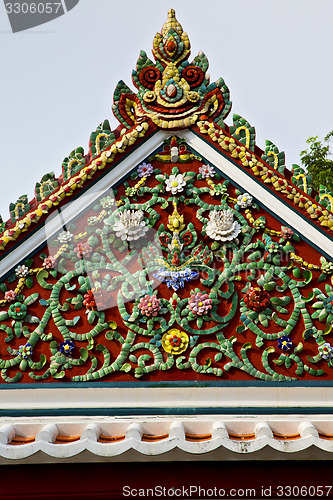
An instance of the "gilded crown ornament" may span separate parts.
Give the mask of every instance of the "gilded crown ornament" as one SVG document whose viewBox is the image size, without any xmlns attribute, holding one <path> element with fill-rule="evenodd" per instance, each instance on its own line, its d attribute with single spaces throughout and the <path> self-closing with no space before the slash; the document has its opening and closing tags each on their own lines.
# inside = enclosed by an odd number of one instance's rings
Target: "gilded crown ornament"
<svg viewBox="0 0 333 500">
<path fill-rule="evenodd" d="M 135 95 L 124 82 L 120 81 L 115 89 L 114 96 L 113 112 L 120 121 L 126 128 L 130 128 L 144 119 L 150 118 L 154 124 L 163 129 L 182 129 L 195 124 L 201 115 L 206 115 L 221 125 L 230 111 L 231 105 L 229 98 L 229 90 L 222 78 L 213 83 L 209 83 L 208 66 L 208 61 L 204 53 L 200 52 L 192 62 L 187 61 L 190 55 L 190 41 L 175 16 L 175 12 L 172 8 L 168 14 L 168 18 L 162 28 L 161 33 L 157 33 L 153 42 L 153 53 L 156 63 L 152 62 L 144 51 L 140 52 L 135 71 L 132 72 L 132 80 L 139 92 Z"/>
</svg>

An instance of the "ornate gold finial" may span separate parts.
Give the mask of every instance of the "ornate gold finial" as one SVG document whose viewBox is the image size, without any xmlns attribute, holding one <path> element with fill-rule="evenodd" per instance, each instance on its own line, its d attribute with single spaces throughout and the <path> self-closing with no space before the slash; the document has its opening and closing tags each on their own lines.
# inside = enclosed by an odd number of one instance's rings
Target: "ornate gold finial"
<svg viewBox="0 0 333 500">
<path fill-rule="evenodd" d="M 168 17 L 162 28 L 161 33 L 157 33 L 153 42 L 153 53 L 157 63 L 152 62 L 145 52 L 141 51 L 136 66 L 136 70 L 132 72 L 133 83 L 139 91 L 136 95 L 122 80 L 118 84 L 114 94 L 113 111 L 121 123 L 128 129 L 149 117 L 159 128 L 173 130 L 187 128 L 197 123 L 201 116 L 206 116 L 220 124 L 230 111 L 231 103 L 228 89 L 221 77 L 217 82 L 210 83 L 208 70 L 208 60 L 201 51 L 192 62 L 188 61 L 190 53 L 190 43 L 188 37 L 175 17 L 175 12 L 172 8 L 168 13 Z M 183 160 L 182 155 L 182 150 L 180 147 L 177 161 Z"/>
<path fill-rule="evenodd" d="M 168 17 L 162 28 L 161 33 L 157 33 L 153 41 L 153 53 L 155 58 L 160 61 L 164 66 L 170 63 L 177 65 L 182 61 L 188 58 L 190 53 L 190 42 L 188 36 L 176 18 L 174 9 L 170 9 L 168 13 Z"/>
<path fill-rule="evenodd" d="M 177 20 L 175 16 L 175 10 L 171 8 L 168 12 L 168 17 L 162 28 L 161 33 L 163 35 L 165 35 L 170 29 L 174 29 L 176 31 L 181 35 L 183 33 L 183 29 L 181 25 Z"/>
</svg>

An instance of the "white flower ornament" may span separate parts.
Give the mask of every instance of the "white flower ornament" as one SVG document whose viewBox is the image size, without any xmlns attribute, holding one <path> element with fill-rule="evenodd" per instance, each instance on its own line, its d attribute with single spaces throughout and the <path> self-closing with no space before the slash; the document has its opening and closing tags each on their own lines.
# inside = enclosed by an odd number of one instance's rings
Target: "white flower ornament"
<svg viewBox="0 0 333 500">
<path fill-rule="evenodd" d="M 203 165 L 199 167 L 199 172 L 202 176 L 204 178 L 208 178 L 215 177 L 215 168 L 209 165 Z"/>
<path fill-rule="evenodd" d="M 59 234 L 58 239 L 61 243 L 65 243 L 71 241 L 73 237 L 73 234 L 71 232 L 67 231 L 63 231 Z"/>
<path fill-rule="evenodd" d="M 246 208 L 250 206 L 252 204 L 253 198 L 249 193 L 246 193 L 239 195 L 237 199 L 237 203 L 240 208 Z"/>
<path fill-rule="evenodd" d="M 237 237 L 241 230 L 241 226 L 238 222 L 234 220 L 233 212 L 230 210 L 213 210 L 209 215 L 209 221 L 206 227 L 206 232 L 208 236 L 212 239 L 219 241 L 231 241 Z"/>
<path fill-rule="evenodd" d="M 144 236 L 149 229 L 144 220 L 143 221 L 144 213 L 142 210 L 128 210 L 126 209 L 118 215 L 118 219 L 113 226 L 113 230 L 116 232 L 116 236 L 121 238 L 121 240 L 134 241 L 139 239 Z"/>
<path fill-rule="evenodd" d="M 15 270 L 16 277 L 23 278 L 29 274 L 29 268 L 27 266 L 23 265 L 19 265 Z"/>
<path fill-rule="evenodd" d="M 166 191 L 169 191 L 174 195 L 182 191 L 186 185 L 186 182 L 182 174 L 179 174 L 175 175 L 170 175 L 170 177 L 165 181 L 166 183 Z"/>
</svg>

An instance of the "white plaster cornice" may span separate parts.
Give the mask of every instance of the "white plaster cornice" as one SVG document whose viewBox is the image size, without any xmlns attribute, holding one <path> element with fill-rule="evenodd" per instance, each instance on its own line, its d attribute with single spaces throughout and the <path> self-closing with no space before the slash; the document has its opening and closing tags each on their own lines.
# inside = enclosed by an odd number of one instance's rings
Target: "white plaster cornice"
<svg viewBox="0 0 333 500">
<path fill-rule="evenodd" d="M 77 462 L 112 461 L 122 462 L 139 460 L 152 461 L 167 461 L 180 459 L 188 461 L 213 460 L 317 460 L 330 459 L 333 451 L 332 430 L 332 418 L 326 415 L 322 416 L 312 415 L 305 416 L 293 415 L 286 418 L 267 415 L 246 417 L 236 414 L 232 416 L 224 415 L 212 415 L 189 417 L 184 416 L 166 417 L 82 417 L 0 418 L 0 464 L 9 463 L 55 463 L 59 461 Z M 24 444 L 11 444 L 16 436 L 35 440 Z M 68 436 L 68 443 L 57 442 L 57 436 Z M 115 439 L 106 443 L 105 435 Z"/>
</svg>

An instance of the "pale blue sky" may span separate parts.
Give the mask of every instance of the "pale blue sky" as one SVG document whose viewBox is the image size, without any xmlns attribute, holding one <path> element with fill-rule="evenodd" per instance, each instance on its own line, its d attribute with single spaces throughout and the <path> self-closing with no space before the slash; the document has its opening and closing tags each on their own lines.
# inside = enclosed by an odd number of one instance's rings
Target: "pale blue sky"
<svg viewBox="0 0 333 500">
<path fill-rule="evenodd" d="M 5 220 L 9 217 L 8 205 L 24 193 L 33 198 L 35 183 L 47 172 L 53 171 L 60 176 L 62 159 L 76 147 L 83 146 L 87 152 L 90 133 L 107 117 L 115 129 L 118 124 L 111 111 L 113 92 L 118 80 L 123 79 L 131 88 L 131 74 L 141 49 L 150 54 L 155 33 L 160 30 L 170 8 L 174 8 L 178 19 L 190 37 L 193 57 L 202 49 L 210 60 L 210 71 L 212 82 L 222 76 L 230 90 L 233 108 L 226 122 L 231 125 L 233 113 L 240 114 L 256 128 L 258 145 L 264 149 L 265 139 L 269 139 L 286 152 L 286 164 L 299 163 L 299 152 L 306 146 L 305 142 L 309 135 L 323 136 L 333 128 L 333 94 L 332 90 L 333 2 L 329 0 L 241 0 L 233 2 L 222 0 L 199 1 L 195 0 L 147 0 L 122 2 L 111 0 L 80 0 L 78 6 L 64 16 L 40 27 L 12 35 L 3 3 L 0 4 L 0 61 L 1 65 L 0 102 L 1 182 L 0 212 Z"/>
</svg>

